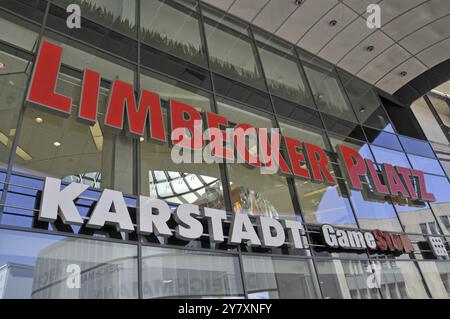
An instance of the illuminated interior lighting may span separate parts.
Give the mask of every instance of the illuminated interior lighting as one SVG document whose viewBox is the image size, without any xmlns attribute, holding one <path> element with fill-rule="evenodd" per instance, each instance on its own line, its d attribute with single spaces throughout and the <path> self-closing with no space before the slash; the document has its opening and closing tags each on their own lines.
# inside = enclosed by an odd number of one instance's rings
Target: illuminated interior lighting
<svg viewBox="0 0 450 319">
<path fill-rule="evenodd" d="M 97 120 L 96 123 L 92 126 L 89 127 L 90 129 L 91 134 L 93 138 L 94 143 L 98 151 L 102 151 L 103 147 L 103 135 L 99 124 Z"/>
<path fill-rule="evenodd" d="M 32 159 L 32 157 L 25 151 L 20 147 L 18 145 L 16 148 L 16 155 L 18 156 L 22 159 L 26 161 L 28 161 Z M 0 143 L 4 144 L 7 148 L 11 148 L 12 142 L 4 133 L 0 132 Z"/>
<path fill-rule="evenodd" d="M 21 158 L 26 161 L 28 161 L 32 160 L 32 157 L 20 147 L 18 145 L 16 148 L 16 154 Z"/>
<path fill-rule="evenodd" d="M 139 139 L 141 143 L 142 142 L 144 141 L 144 137 L 140 137 Z"/>
<path fill-rule="evenodd" d="M 15 82 L 11 80 L 9 80 L 9 84 L 11 85 L 15 85 Z"/>
<path fill-rule="evenodd" d="M 61 143 L 57 141 L 56 141 L 52 144 L 56 147 L 62 146 L 61 145 Z"/>
<path fill-rule="evenodd" d="M 5 67 L 6 65 L 2 62 L 0 62 L 0 69 L 6 68 Z"/>
<path fill-rule="evenodd" d="M 35 122 L 39 124 L 43 123 L 43 119 L 39 117 L 36 117 L 35 120 Z"/>
<path fill-rule="evenodd" d="M 168 280 L 163 280 L 163 283 L 168 284 L 173 282 L 174 281 L 170 279 Z"/>
</svg>

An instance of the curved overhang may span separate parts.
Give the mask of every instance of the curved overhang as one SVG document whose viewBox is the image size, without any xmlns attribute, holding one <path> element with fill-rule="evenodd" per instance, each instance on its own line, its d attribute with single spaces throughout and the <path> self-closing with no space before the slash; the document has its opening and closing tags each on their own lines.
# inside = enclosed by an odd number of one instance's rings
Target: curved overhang
<svg viewBox="0 0 450 319">
<path fill-rule="evenodd" d="M 410 104 L 413 100 L 446 80 L 445 74 L 449 75 L 450 41 L 450 0 L 279 0 L 202 0 L 207 3 L 226 11 L 307 51 L 324 59 L 373 85 L 379 89 L 395 97 L 403 104 Z M 379 4 L 381 15 L 381 27 L 372 29 L 367 26 L 367 7 L 371 4 Z M 337 24 L 329 23 L 334 20 Z"/>
</svg>

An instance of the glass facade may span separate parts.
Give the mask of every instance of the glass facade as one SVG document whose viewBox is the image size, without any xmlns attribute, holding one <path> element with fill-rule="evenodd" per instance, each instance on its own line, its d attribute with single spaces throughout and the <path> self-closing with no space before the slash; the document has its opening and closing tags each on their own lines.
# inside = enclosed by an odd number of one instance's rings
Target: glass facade
<svg viewBox="0 0 450 319">
<path fill-rule="evenodd" d="M 364 298 L 449 298 L 449 260 L 431 257 L 427 236 L 441 236 L 447 246 L 450 225 L 448 177 L 429 142 L 400 135 L 373 87 L 281 40 L 275 43 L 259 30 L 194 0 L 114 0 L 22 1 L 16 8 L 0 1 L 0 27 L 5 31 L 0 36 L 0 272 L 0 298 Z M 333 186 L 296 179 L 279 174 L 267 175 L 239 164 L 175 164 L 170 159 L 170 147 L 108 130 L 103 124 L 112 81 L 118 79 L 134 84 L 137 92 L 144 88 L 159 94 L 165 121 L 170 99 L 174 98 L 199 110 L 217 113 L 227 117 L 231 125 L 247 123 L 260 128 L 278 128 L 283 135 L 323 147 L 330 158 L 329 169 L 338 182 Z M 259 215 L 303 221 L 309 245 L 297 250 L 286 247 L 272 249 L 214 243 L 207 235 L 193 241 L 117 232 L 112 226 L 97 230 L 63 224 L 60 220 L 50 224 L 37 219 L 45 176 L 60 178 L 64 183 L 79 182 L 89 185 L 89 189 L 75 202 L 80 214 L 87 219 L 103 188 L 119 190 L 126 194 L 126 205 L 135 213 L 138 194 L 165 200 L 174 208 L 183 203 L 228 210 L 229 214 Z M 389 163 L 425 171 L 428 189 L 436 195 L 436 202 L 414 207 L 396 199 L 370 198 L 365 193 L 351 190 L 343 176 L 336 154 L 336 144 L 345 144 L 375 163 Z M 311 239 L 317 232 L 317 224 L 328 224 L 356 229 L 376 229 L 409 234 L 417 250 L 409 256 L 377 256 L 354 252 L 332 253 L 314 245 Z M 24 100 L 38 45 L 43 38 L 61 46 L 64 52 L 56 92 L 72 97 L 72 115 L 66 118 L 24 106 Z M 91 127 L 76 120 L 84 68 L 91 68 L 101 73 L 98 121 Z M 65 5 L 76 2 L 83 9 L 82 29 L 67 29 Z M 70 289 L 70 269 L 81 272 L 81 289 Z M 375 278 L 374 269 L 380 269 L 380 278 Z"/>
</svg>

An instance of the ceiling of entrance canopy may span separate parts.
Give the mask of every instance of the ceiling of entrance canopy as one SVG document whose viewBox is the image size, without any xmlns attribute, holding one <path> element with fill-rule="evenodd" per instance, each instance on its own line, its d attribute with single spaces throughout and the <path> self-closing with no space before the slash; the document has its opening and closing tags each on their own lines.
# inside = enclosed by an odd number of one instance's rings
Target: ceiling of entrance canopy
<svg viewBox="0 0 450 319">
<path fill-rule="evenodd" d="M 292 43 L 354 74 L 390 94 L 395 92 L 423 73 L 450 58 L 450 0 L 305 0 L 301 1 L 287 0 L 203 0 L 203 1 L 241 18 Z M 381 11 L 381 28 L 370 29 L 366 26 L 367 8 L 368 4 L 379 4 Z M 337 24 L 330 23 L 334 19 Z"/>
</svg>

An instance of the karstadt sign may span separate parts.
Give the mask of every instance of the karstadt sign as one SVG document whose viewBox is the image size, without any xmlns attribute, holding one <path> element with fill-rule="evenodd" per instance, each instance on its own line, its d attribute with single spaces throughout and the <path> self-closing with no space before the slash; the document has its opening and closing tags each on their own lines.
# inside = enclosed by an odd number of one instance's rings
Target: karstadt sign
<svg viewBox="0 0 450 319">
<path fill-rule="evenodd" d="M 169 143 L 173 148 L 191 151 L 207 150 L 213 158 L 227 162 L 232 161 L 237 157 L 248 166 L 261 169 L 269 168 L 275 173 L 329 185 L 336 185 L 336 179 L 328 169 L 329 163 L 328 155 L 321 147 L 286 136 L 281 136 L 275 132 L 268 133 L 267 129 L 256 128 L 247 123 L 230 124 L 226 117 L 210 112 L 199 112 L 196 108 L 172 99 L 169 103 L 167 123 L 164 123 L 163 111 L 159 95 L 146 89 L 142 89 L 137 100 L 132 84 L 116 79 L 112 84 L 103 126 L 118 131 L 125 129 L 132 137 L 147 137 L 148 141 L 160 143 Z M 396 197 L 412 205 L 417 202 L 435 201 L 435 196 L 427 191 L 424 174 L 421 170 L 397 166 L 386 163 L 381 165 L 381 174 L 377 170 L 375 163 L 369 159 L 364 159 L 355 149 L 342 145 L 337 145 L 337 151 L 340 167 L 350 186 L 353 190 L 366 191 L 363 180 L 369 183 L 370 187 L 369 191 L 381 197 Z M 41 44 L 26 97 L 27 105 L 41 108 L 67 117 L 72 113 L 72 98 L 55 92 L 61 61 L 62 47 L 44 40 Z M 101 74 L 92 69 L 85 69 L 77 118 L 88 125 L 97 123 L 97 114 Z M 185 205 L 178 209 L 178 216 L 185 216 L 195 208 Z M 248 145 L 247 140 L 253 140 L 258 151 L 256 156 Z M 130 223 L 125 220 L 120 221 L 124 229 L 131 229 Z M 90 226 L 101 224 L 95 215 Z M 200 227 L 194 228 L 189 232 L 200 232 Z M 183 236 L 185 230 L 180 230 L 179 236 Z M 280 145 L 284 146 L 284 152 L 280 151 Z M 113 194 L 111 190 L 104 194 Z M 209 133 L 204 134 L 203 129 Z"/>
<path fill-rule="evenodd" d="M 59 216 L 64 223 L 70 225 L 84 225 L 89 228 L 100 229 L 106 225 L 113 225 L 117 231 L 130 233 L 135 231 L 140 234 L 147 235 L 153 234 L 167 237 L 174 236 L 180 239 L 189 241 L 200 238 L 206 232 L 200 219 L 206 219 L 210 240 L 220 243 L 225 241 L 223 222 L 228 220 L 230 224 L 227 243 L 234 245 L 245 243 L 251 246 L 274 247 L 280 247 L 286 243 L 293 248 L 305 248 L 304 230 L 301 222 L 294 220 L 277 220 L 269 217 L 261 216 L 256 217 L 256 231 L 248 214 L 237 213 L 232 215 L 231 220 L 228 219 L 225 211 L 206 207 L 201 209 L 198 205 L 188 204 L 178 205 L 173 213 L 173 218 L 177 224 L 173 233 L 168 224 L 172 216 L 172 210 L 168 203 L 159 199 L 154 199 L 144 196 L 139 196 L 137 203 L 137 224 L 135 228 L 123 195 L 119 190 L 104 189 L 86 223 L 81 217 L 74 201 L 88 189 L 88 185 L 73 182 L 61 190 L 61 180 L 47 177 L 45 181 L 38 218 L 40 221 L 55 222 Z"/>
</svg>

